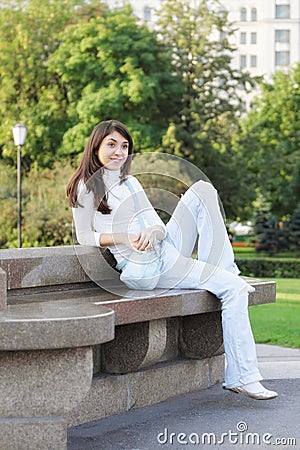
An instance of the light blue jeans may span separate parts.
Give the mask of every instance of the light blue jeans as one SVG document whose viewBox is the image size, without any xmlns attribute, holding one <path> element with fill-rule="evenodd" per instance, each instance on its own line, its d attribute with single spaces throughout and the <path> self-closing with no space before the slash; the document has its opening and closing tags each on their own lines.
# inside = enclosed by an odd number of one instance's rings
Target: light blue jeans
<svg viewBox="0 0 300 450">
<path fill-rule="evenodd" d="M 162 273 L 157 288 L 205 289 L 213 293 L 222 301 L 222 321 L 224 345 L 227 362 L 225 377 L 225 387 L 232 388 L 263 379 L 258 370 L 255 345 L 248 315 L 248 293 L 255 290 L 239 276 L 239 270 L 234 262 L 234 256 L 219 205 L 217 192 L 211 184 L 203 181 L 199 181 L 189 188 L 181 198 L 167 226 L 167 237 L 162 243 Z M 198 253 L 197 260 L 191 257 L 196 244 L 198 239 Z"/>
</svg>

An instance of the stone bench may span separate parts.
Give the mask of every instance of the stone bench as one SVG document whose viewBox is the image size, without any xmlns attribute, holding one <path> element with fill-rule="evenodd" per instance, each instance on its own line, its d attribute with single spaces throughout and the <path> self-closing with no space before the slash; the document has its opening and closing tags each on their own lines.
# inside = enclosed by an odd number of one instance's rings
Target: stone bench
<svg viewBox="0 0 300 450">
<path fill-rule="evenodd" d="M 65 449 L 67 427 L 154 403 L 197 389 L 207 388 L 223 379 L 224 363 L 220 303 L 211 293 L 203 290 L 179 290 L 129 291 L 119 280 L 119 275 L 96 248 L 77 246 L 18 249 L 0 251 L 0 351 L 1 362 L 0 393 L 0 433 L 6 449 Z M 261 304 L 275 301 L 275 282 L 251 280 L 257 291 L 249 296 L 249 304 Z"/>
</svg>

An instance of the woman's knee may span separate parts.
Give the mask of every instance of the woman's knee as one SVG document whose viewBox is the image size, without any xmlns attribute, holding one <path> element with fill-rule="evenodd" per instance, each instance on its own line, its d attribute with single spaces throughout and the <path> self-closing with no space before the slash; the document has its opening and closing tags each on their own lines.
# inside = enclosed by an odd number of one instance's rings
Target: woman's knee
<svg viewBox="0 0 300 450">
<path fill-rule="evenodd" d="M 191 201 L 195 200 L 200 201 L 198 200 L 203 200 L 207 197 L 213 195 L 215 195 L 216 191 L 216 190 L 211 183 L 201 180 L 196 182 L 191 186 L 188 189 L 184 194 L 182 198 L 182 200 L 186 203 L 190 204 Z"/>
<path fill-rule="evenodd" d="M 207 195 L 216 193 L 216 190 L 214 186 L 209 182 L 201 180 L 195 182 L 189 189 L 198 196 L 200 196 L 202 197 Z"/>
<path fill-rule="evenodd" d="M 224 269 L 219 268 L 215 275 L 216 281 L 220 286 L 220 291 L 222 291 L 222 296 L 227 297 L 233 297 L 243 295 L 247 295 L 249 286 L 247 283 L 243 278 L 236 274 L 229 272 Z"/>
</svg>

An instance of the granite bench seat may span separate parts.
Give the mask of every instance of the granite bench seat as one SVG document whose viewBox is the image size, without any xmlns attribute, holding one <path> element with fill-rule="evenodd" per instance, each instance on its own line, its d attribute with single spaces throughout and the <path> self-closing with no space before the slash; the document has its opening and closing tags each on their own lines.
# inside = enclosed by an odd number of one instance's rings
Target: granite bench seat
<svg viewBox="0 0 300 450">
<path fill-rule="evenodd" d="M 119 280 L 119 275 L 107 262 L 98 249 L 79 246 L 0 250 L 0 355 L 0 431 L 5 440 L 6 450 L 15 448 L 22 449 L 21 443 L 30 442 L 31 448 L 64 449 L 66 444 L 66 427 L 147 405 L 196 389 L 206 388 L 223 379 L 224 361 L 220 302 L 214 295 L 204 290 L 176 290 L 130 291 Z M 249 305 L 256 305 L 275 301 L 276 285 L 271 281 L 247 279 L 257 290 L 249 296 Z"/>
<path fill-rule="evenodd" d="M 131 291 L 127 290 L 127 294 L 132 293 L 132 297 L 122 297 L 125 288 L 121 288 L 118 296 L 118 287 L 113 294 L 106 291 L 93 283 L 84 283 L 74 286 L 74 285 L 59 287 L 58 290 L 48 289 L 38 289 L 34 292 L 25 293 L 15 290 L 8 292 L 7 301 L 9 305 L 18 305 L 22 304 L 48 302 L 50 306 L 54 302 L 60 302 L 65 305 L 69 304 L 82 306 L 87 305 L 101 305 L 113 309 L 115 314 L 115 325 L 122 325 L 131 323 L 176 316 L 185 316 L 194 314 L 198 314 L 221 310 L 220 301 L 211 293 L 205 290 L 174 289 L 161 291 L 154 289 L 151 293 L 143 291 Z M 255 287 L 255 293 L 249 294 L 249 306 L 267 303 L 271 301 L 275 301 L 276 285 L 275 281 L 270 281 L 247 277 L 243 277 L 247 282 Z"/>
</svg>

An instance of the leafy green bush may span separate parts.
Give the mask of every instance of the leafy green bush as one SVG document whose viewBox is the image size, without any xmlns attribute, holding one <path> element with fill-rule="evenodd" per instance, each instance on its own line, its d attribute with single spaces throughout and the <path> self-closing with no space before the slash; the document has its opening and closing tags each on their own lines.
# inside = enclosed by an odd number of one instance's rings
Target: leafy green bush
<svg viewBox="0 0 300 450">
<path fill-rule="evenodd" d="M 67 182 L 75 170 L 69 165 L 56 162 L 51 169 L 37 170 L 33 169 L 28 173 L 23 173 L 22 192 L 22 218 L 22 233 L 23 247 L 67 245 L 73 243 L 72 234 L 72 213 L 67 203 L 65 190 Z M 0 220 L 0 248 L 4 248 L 17 247 L 17 210 L 16 187 L 16 175 L 15 170 L 4 163 L 0 160 L 0 205 L 1 209 Z"/>
<path fill-rule="evenodd" d="M 300 278 L 300 259 L 292 258 L 287 258 L 283 259 L 277 258 L 271 258 L 269 257 L 264 259 L 236 259 L 236 263 L 241 271 L 241 275 L 245 276 L 256 277 L 296 278 Z"/>
<path fill-rule="evenodd" d="M 65 189 L 68 180 L 75 170 L 69 166 L 56 162 L 51 169 L 44 169 L 43 171 L 33 170 L 24 178 L 23 189 L 24 194 L 23 221 L 24 225 L 23 234 L 23 247 L 38 246 L 52 246 L 72 244 L 72 217 L 71 210 L 67 205 Z"/>
<path fill-rule="evenodd" d="M 1 212 L 0 217 L 0 248 L 11 247 L 16 247 L 18 242 L 17 225 L 17 178 L 15 169 L 4 162 L 0 160 L 0 208 Z"/>
</svg>

